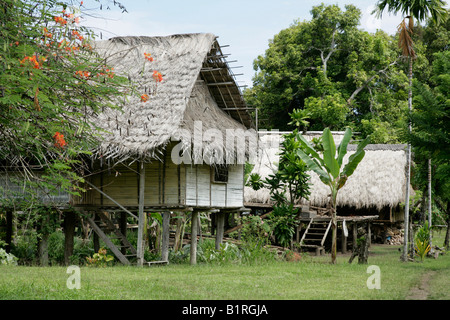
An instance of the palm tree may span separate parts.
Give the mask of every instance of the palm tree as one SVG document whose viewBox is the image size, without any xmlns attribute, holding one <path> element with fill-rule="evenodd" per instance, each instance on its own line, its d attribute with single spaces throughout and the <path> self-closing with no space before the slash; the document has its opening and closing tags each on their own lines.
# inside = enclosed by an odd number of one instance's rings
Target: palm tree
<svg viewBox="0 0 450 320">
<path fill-rule="evenodd" d="M 409 62 L 409 70 L 408 74 L 409 82 L 408 105 L 409 112 L 412 111 L 412 64 L 416 56 L 412 39 L 415 18 L 418 22 L 424 21 L 427 17 L 431 16 L 435 23 L 439 24 L 447 14 L 446 3 L 441 0 L 379 0 L 375 6 L 377 8 L 371 13 L 375 13 L 378 18 L 382 17 L 382 13 L 385 9 L 391 13 L 396 13 L 400 12 L 403 16 L 402 22 L 398 25 L 399 40 L 398 44 L 404 57 L 408 58 Z M 409 221 L 409 195 L 411 164 L 411 146 L 408 142 L 407 153 L 407 176 L 406 187 L 405 210 L 405 221 L 404 244 L 402 256 L 402 261 L 407 261 Z M 409 122 L 409 132 L 411 132 L 411 122 Z"/>
</svg>

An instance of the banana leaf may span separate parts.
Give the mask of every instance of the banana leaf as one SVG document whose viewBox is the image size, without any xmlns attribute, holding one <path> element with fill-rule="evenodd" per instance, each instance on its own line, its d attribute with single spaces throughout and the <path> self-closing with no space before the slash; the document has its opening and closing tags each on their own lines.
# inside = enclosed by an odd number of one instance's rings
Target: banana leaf
<svg viewBox="0 0 450 320">
<path fill-rule="evenodd" d="M 303 151 L 303 150 L 299 149 L 298 151 L 297 149 L 297 153 L 302 160 L 310 170 L 314 171 L 325 184 L 329 184 L 332 182 L 330 177 L 327 172 L 323 169 L 322 168 L 319 163 L 316 162 L 315 159 L 310 156 Z"/>
<path fill-rule="evenodd" d="M 364 147 L 368 144 L 370 140 L 370 136 L 368 136 L 365 140 L 358 144 L 358 146 L 356 152 L 349 157 L 349 162 L 345 165 L 343 171 L 342 169 L 341 177 L 346 176 L 347 178 L 351 176 L 358 165 L 363 158 L 365 154 Z"/>
<path fill-rule="evenodd" d="M 325 128 L 323 132 L 322 139 L 323 146 L 324 148 L 323 157 L 325 165 L 327 170 L 333 177 L 333 178 L 337 178 L 339 175 L 340 168 L 339 168 L 337 160 L 335 158 L 336 152 L 336 148 L 335 144 L 334 139 L 329 128 Z"/>
<path fill-rule="evenodd" d="M 338 148 L 338 156 L 337 160 L 339 168 L 341 167 L 342 163 L 344 157 L 347 152 L 347 147 L 350 140 L 352 136 L 352 132 L 350 128 L 347 128 L 345 132 L 342 140 Z"/>
<path fill-rule="evenodd" d="M 298 139 L 300 142 L 302 146 L 302 148 L 306 151 L 303 153 L 309 154 L 314 158 L 323 166 L 324 164 L 323 160 L 316 151 L 315 151 L 313 146 L 300 134 L 298 134 Z"/>
</svg>

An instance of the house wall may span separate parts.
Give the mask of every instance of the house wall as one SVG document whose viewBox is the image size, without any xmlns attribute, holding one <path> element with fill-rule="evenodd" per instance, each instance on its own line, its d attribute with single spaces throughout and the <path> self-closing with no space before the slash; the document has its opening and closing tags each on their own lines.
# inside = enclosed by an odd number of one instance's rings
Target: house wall
<svg viewBox="0 0 450 320">
<path fill-rule="evenodd" d="M 212 167 L 205 165 L 185 165 L 186 179 L 186 205 L 190 206 L 205 207 L 230 208 L 243 207 L 243 189 L 244 165 L 233 165 L 228 167 L 228 182 L 213 182 L 212 175 L 213 170 Z"/>
<path fill-rule="evenodd" d="M 145 180 L 145 189 L 144 206 L 176 206 L 183 205 L 196 207 L 234 208 L 243 207 L 243 188 L 244 166 L 240 165 L 229 166 L 228 173 L 228 182 L 212 182 L 213 168 L 208 165 L 193 165 L 187 164 L 175 165 L 171 159 L 171 145 L 161 157 L 162 162 L 157 160 L 145 164 L 146 175 Z M 89 178 L 90 182 L 99 188 L 105 193 L 123 206 L 134 207 L 139 206 L 139 165 L 137 161 L 130 165 L 120 164 L 110 168 L 104 164 L 100 173 Z M 73 204 L 80 206 L 117 206 L 114 202 L 95 190 L 86 186 L 89 190 L 80 198 L 73 199 Z"/>
<path fill-rule="evenodd" d="M 145 187 L 144 206 L 179 205 L 185 204 L 185 178 L 184 167 L 175 165 L 170 158 L 171 147 L 167 149 L 161 157 L 161 159 L 145 164 Z M 111 168 L 105 165 L 98 169 L 99 173 L 89 178 L 89 181 L 105 193 L 123 206 L 136 207 L 139 205 L 139 177 L 140 165 L 137 161 L 129 165 L 126 163 L 117 165 Z M 87 186 L 88 191 L 80 198 L 74 199 L 72 204 L 82 206 L 117 206 L 115 203 L 97 191 Z"/>
</svg>

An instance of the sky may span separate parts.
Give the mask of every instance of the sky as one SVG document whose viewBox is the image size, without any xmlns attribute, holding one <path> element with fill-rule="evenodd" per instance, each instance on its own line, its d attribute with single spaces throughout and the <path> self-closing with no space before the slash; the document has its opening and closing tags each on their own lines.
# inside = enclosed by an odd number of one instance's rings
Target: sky
<svg viewBox="0 0 450 320">
<path fill-rule="evenodd" d="M 379 28 L 390 34 L 394 34 L 401 18 L 384 12 L 382 20 L 375 19 L 371 12 L 377 0 L 279 0 L 275 1 L 263 0 L 192 0 L 166 0 L 162 1 L 150 0 L 117 0 L 128 10 L 123 14 L 119 7 L 113 5 L 113 0 L 101 0 L 100 3 L 93 0 L 85 0 L 84 4 L 82 24 L 92 28 L 96 33 L 101 34 L 103 40 L 116 36 L 162 36 L 186 33 L 212 33 L 218 36 L 218 41 L 221 46 L 228 46 L 222 49 L 225 54 L 230 54 L 227 60 L 238 60 L 229 65 L 233 67 L 240 67 L 233 70 L 235 74 L 244 74 L 237 77 L 238 85 L 251 87 L 254 74 L 253 62 L 259 55 L 263 55 L 268 47 L 269 40 L 282 30 L 287 28 L 297 20 L 303 21 L 312 19 L 310 12 L 313 6 L 323 3 L 327 5 L 336 4 L 343 10 L 346 4 L 353 4 L 361 10 L 362 16 L 360 23 L 360 28 L 369 32 L 374 32 Z M 101 2 L 103 10 L 99 10 Z M 106 9 L 109 2 L 110 10 Z"/>
</svg>

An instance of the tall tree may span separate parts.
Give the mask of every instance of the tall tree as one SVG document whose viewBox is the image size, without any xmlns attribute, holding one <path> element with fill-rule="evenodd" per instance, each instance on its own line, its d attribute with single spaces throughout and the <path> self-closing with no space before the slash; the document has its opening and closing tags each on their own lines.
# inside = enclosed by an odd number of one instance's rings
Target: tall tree
<svg viewBox="0 0 450 320">
<path fill-rule="evenodd" d="M 288 28 L 280 31 L 270 42 L 265 54 L 260 56 L 254 62 L 255 74 L 253 87 L 244 93 L 248 103 L 260 108 L 260 119 L 266 118 L 265 127 L 289 130 L 289 114 L 296 110 L 302 110 L 309 120 L 309 130 L 323 130 L 324 126 L 336 130 L 343 130 L 348 126 L 367 135 L 377 131 L 373 141 L 382 143 L 398 141 L 398 129 L 406 118 L 398 116 L 406 107 L 404 94 L 408 79 L 399 72 L 397 62 L 398 54 L 396 48 L 391 45 L 391 37 L 382 31 L 372 34 L 359 29 L 360 10 L 352 5 L 345 6 L 345 10 L 341 10 L 337 5 L 326 6 L 322 4 L 311 8 L 311 21 L 296 21 Z"/>
<path fill-rule="evenodd" d="M 381 17 L 384 10 L 394 13 L 400 13 L 404 16 L 398 27 L 399 39 L 398 44 L 402 51 L 402 55 L 408 59 L 409 63 L 409 70 L 408 74 L 409 82 L 408 107 L 410 113 L 412 110 L 412 73 L 413 61 L 416 57 L 412 37 L 415 19 L 419 22 L 425 21 L 427 17 L 431 16 L 433 21 L 439 24 L 447 14 L 445 7 L 445 2 L 441 0 L 382 0 L 377 2 L 374 12 L 377 17 Z M 402 256 L 402 261 L 407 261 L 408 244 L 409 236 L 409 207 L 410 187 L 411 165 L 411 146 L 408 142 L 407 155 L 407 173 L 406 186 L 405 209 L 405 223 L 404 244 Z M 411 132 L 411 121 L 409 124 L 409 132 Z"/>
<path fill-rule="evenodd" d="M 101 112 L 105 108 L 119 108 L 123 91 L 132 89 L 125 78 L 117 76 L 93 50 L 92 41 L 95 35 L 89 30 L 80 26 L 79 20 L 82 15 L 82 1 L 76 5 L 74 1 L 5 0 L 0 2 L 0 161 L 3 167 L 21 174 L 21 182 L 31 182 L 35 188 L 39 187 L 47 191 L 57 191 L 61 189 L 70 192 L 77 192 L 77 184 L 82 178 L 78 169 L 82 167 L 81 159 L 95 143 L 98 136 L 95 125 L 86 115 Z"/>
<path fill-rule="evenodd" d="M 441 52 L 434 53 L 433 64 L 433 75 L 430 79 L 428 84 L 422 84 L 414 78 L 413 85 L 413 97 L 414 109 L 411 115 L 412 131 L 408 138 L 413 148 L 417 160 L 422 160 L 423 163 L 418 163 L 418 171 L 422 166 L 425 173 L 428 167 L 426 159 L 432 159 L 433 178 L 432 187 L 435 201 L 443 212 L 447 215 L 447 220 L 450 220 L 449 204 L 450 200 L 450 99 L 450 50 Z M 420 172 L 414 178 L 425 187 L 426 174 L 420 175 Z"/>
</svg>

